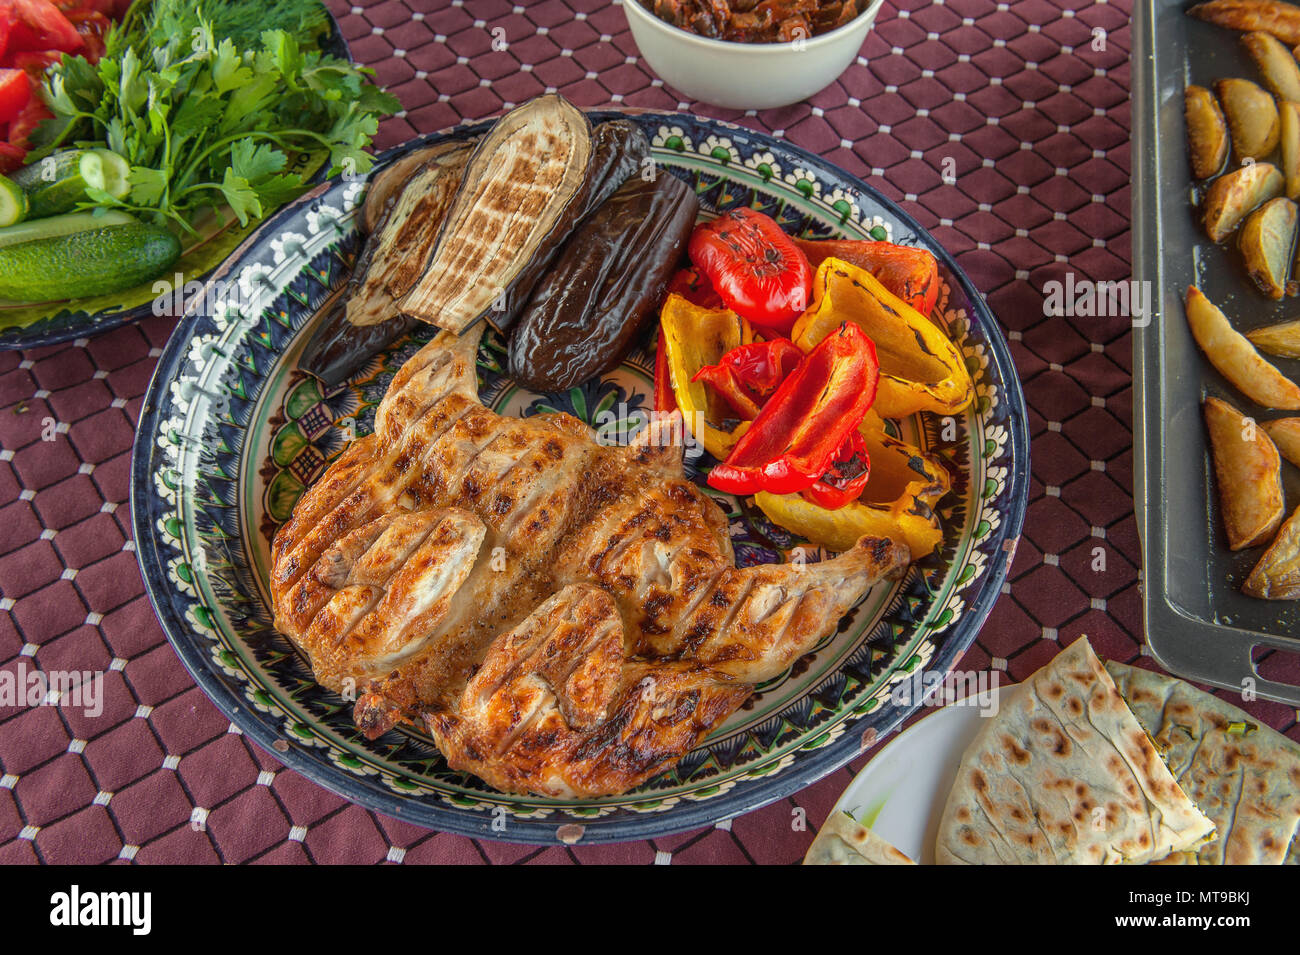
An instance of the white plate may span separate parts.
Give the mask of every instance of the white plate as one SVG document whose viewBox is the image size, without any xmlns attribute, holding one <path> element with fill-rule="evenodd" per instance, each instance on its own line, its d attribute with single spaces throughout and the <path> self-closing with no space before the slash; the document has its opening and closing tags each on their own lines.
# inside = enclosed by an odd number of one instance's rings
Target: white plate
<svg viewBox="0 0 1300 955">
<path fill-rule="evenodd" d="M 934 864 L 938 825 L 964 753 L 995 708 L 981 707 L 973 700 L 939 707 L 894 738 L 858 773 L 837 802 L 831 813 L 847 812 L 919 864 Z M 1007 684 L 991 691 L 994 701 L 1002 702 L 1018 684 Z"/>
</svg>

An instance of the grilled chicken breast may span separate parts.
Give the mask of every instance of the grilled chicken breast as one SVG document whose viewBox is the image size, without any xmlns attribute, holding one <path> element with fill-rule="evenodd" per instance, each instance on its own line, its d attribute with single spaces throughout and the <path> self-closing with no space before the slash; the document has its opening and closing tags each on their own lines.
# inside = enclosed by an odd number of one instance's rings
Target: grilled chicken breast
<svg viewBox="0 0 1300 955">
<path fill-rule="evenodd" d="M 372 739 L 404 721 L 426 726 L 452 767 L 471 772 L 500 790 L 569 797 L 623 793 L 672 765 L 744 702 L 755 684 L 778 675 L 834 629 L 840 617 L 879 579 L 900 572 L 909 561 L 907 548 L 886 539 L 863 538 L 852 550 L 824 562 L 735 568 L 724 513 L 681 473 L 681 447 L 664 440 L 672 424 L 651 426 L 630 447 L 602 446 L 590 428 L 564 413 L 520 419 L 499 416 L 478 403 L 475 361 L 479 331 L 443 333 L 400 368 L 377 412 L 374 433 L 354 442 L 303 497 L 273 542 L 272 588 L 277 626 L 307 655 L 319 681 L 330 689 L 358 691 L 355 720 Z"/>
</svg>

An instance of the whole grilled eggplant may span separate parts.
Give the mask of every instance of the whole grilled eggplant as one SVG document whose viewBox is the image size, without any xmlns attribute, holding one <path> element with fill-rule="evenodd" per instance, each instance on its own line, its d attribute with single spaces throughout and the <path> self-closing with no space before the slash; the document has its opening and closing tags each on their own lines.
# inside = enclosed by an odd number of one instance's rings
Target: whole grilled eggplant
<svg viewBox="0 0 1300 955">
<path fill-rule="evenodd" d="M 633 346 L 647 319 L 653 315 L 683 254 L 698 213 L 698 201 L 693 190 L 671 174 L 662 172 L 647 181 L 638 175 L 625 182 L 573 233 L 553 266 L 537 286 L 511 336 L 508 348 L 509 373 L 522 384 L 539 392 L 564 390 L 615 367 Z"/>
<path fill-rule="evenodd" d="M 606 201 L 628 179 L 641 173 L 651 155 L 650 143 L 637 125 L 629 120 L 610 120 L 597 125 L 594 132 L 595 152 L 590 173 L 592 185 L 581 218 L 585 218 Z"/>
</svg>

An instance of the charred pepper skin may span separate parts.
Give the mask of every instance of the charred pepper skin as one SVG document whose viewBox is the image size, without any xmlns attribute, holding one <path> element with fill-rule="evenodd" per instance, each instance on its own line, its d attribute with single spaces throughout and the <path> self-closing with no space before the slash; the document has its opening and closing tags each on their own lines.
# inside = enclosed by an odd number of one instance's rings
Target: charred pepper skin
<svg viewBox="0 0 1300 955">
<path fill-rule="evenodd" d="M 803 352 L 789 340 L 780 338 L 739 346 L 726 353 L 718 364 L 705 366 L 691 380 L 705 382 L 717 390 L 743 420 L 754 420 L 762 406 L 785 378 L 795 370 L 804 357 Z"/>
<path fill-rule="evenodd" d="M 743 207 L 729 211 L 713 221 L 699 225 L 690 239 L 689 252 L 691 260 L 720 296 L 725 306 L 763 329 L 785 336 L 810 302 L 814 272 L 806 256 L 773 219 L 758 211 Z"/>
<path fill-rule="evenodd" d="M 812 485 L 799 493 L 808 501 L 829 510 L 838 510 L 861 496 L 869 482 L 871 461 L 865 440 L 859 429 L 855 429 L 846 437 L 828 470 Z"/>
<path fill-rule="evenodd" d="M 799 366 L 780 385 L 724 461 L 711 471 L 707 483 L 718 490 L 743 496 L 765 490 L 775 494 L 795 493 L 811 487 L 829 470 L 847 435 L 858 427 L 874 400 L 879 373 L 874 344 L 858 326 L 847 322 L 814 348 Z"/>
</svg>

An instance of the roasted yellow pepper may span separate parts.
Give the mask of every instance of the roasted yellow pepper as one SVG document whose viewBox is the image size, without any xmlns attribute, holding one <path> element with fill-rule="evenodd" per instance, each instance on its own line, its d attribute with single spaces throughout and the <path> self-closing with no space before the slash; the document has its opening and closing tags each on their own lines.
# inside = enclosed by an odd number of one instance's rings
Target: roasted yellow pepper
<svg viewBox="0 0 1300 955">
<path fill-rule="evenodd" d="M 755 502 L 770 520 L 818 545 L 837 551 L 849 550 L 864 535 L 890 538 L 908 545 L 914 561 L 932 552 L 942 542 L 942 529 L 933 508 L 951 487 L 950 477 L 940 462 L 920 449 L 888 435 L 879 416 L 870 411 L 859 428 L 866 442 L 871 462 L 871 474 L 861 498 L 833 511 L 819 507 L 797 494 L 775 495 L 764 491 L 755 495 Z"/>
<path fill-rule="evenodd" d="M 723 354 L 740 345 L 753 343 L 754 333 L 748 322 L 728 310 L 714 310 L 695 305 L 679 295 L 671 294 L 664 305 L 660 316 L 673 392 L 686 425 L 709 453 L 719 460 L 724 460 L 751 422 L 741 422 L 730 431 L 716 426 L 736 416 L 718 393 L 703 381 L 691 381 L 704 366 L 718 364 Z"/>
<path fill-rule="evenodd" d="M 874 408 L 883 417 L 900 418 L 924 410 L 947 416 L 962 411 L 974 398 L 973 384 L 959 350 L 936 325 L 891 293 L 871 273 L 836 258 L 827 258 L 819 267 L 814 281 L 812 306 L 797 322 L 792 331 L 793 342 L 806 353 L 845 321 L 857 323 L 874 341 L 881 370 Z"/>
</svg>

